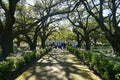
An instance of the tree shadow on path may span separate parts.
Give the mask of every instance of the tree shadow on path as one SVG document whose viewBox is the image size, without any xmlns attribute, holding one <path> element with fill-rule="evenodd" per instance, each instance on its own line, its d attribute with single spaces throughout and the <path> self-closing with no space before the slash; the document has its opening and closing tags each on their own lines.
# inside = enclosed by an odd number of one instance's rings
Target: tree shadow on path
<svg viewBox="0 0 120 80">
<path fill-rule="evenodd" d="M 81 63 L 83 62 L 78 61 L 76 57 L 68 52 L 66 51 L 58 51 L 58 52 L 53 50 L 48 54 L 46 55 L 35 64 L 37 65 L 34 65 L 34 66 L 30 68 L 19 77 L 15 80 L 101 80 L 97 78 L 94 77 L 96 77 L 86 66 Z"/>
</svg>

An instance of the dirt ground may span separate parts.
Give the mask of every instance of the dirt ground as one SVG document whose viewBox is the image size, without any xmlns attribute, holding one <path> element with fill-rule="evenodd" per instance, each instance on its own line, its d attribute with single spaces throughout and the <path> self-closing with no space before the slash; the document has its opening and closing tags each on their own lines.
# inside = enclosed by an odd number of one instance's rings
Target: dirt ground
<svg viewBox="0 0 120 80">
<path fill-rule="evenodd" d="M 83 65 L 82 62 L 79 61 L 74 55 L 70 54 L 67 50 L 54 49 L 46 55 L 44 57 L 37 61 L 36 65 L 35 65 L 31 67 L 21 75 L 17 78 L 14 80 L 103 80 L 101 79 L 97 76 L 90 70 L 89 70 L 87 66 Z"/>
</svg>

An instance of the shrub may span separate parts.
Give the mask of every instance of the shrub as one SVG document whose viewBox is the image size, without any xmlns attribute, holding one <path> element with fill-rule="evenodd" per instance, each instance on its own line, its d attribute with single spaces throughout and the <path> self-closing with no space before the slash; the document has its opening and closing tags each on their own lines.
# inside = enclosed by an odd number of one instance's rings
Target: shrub
<svg viewBox="0 0 120 80">
<path fill-rule="evenodd" d="M 51 48 L 45 48 L 47 49 L 43 49 L 38 52 L 26 53 L 25 53 L 20 57 L 12 57 L 15 55 L 10 55 L 6 60 L 0 63 L 0 80 L 9 80 L 9 78 L 14 71 L 21 68 L 26 65 L 32 61 L 36 60 L 34 59 L 39 59 L 41 55 L 46 53 L 47 52 L 51 50 Z"/>
<path fill-rule="evenodd" d="M 67 47 L 67 48 L 70 52 L 74 54 L 81 59 L 87 64 L 89 65 L 89 67 L 99 74 L 103 79 L 110 80 L 120 80 L 120 67 L 119 58 L 118 58 L 114 59 L 116 58 L 111 58 L 104 55 L 103 53 L 97 54 L 95 52 L 91 51 L 85 52 L 87 51 L 81 51 L 77 49 L 71 47 Z"/>
<path fill-rule="evenodd" d="M 0 62 L 0 79 L 3 80 L 8 80 L 10 76 L 12 71 L 13 71 L 14 60 L 12 59 L 7 59 L 7 60 L 2 62 L 1 64 Z"/>
<path fill-rule="evenodd" d="M 115 80 L 120 80 L 120 73 L 119 73 L 115 75 Z"/>
<path fill-rule="evenodd" d="M 115 72 L 115 80 L 120 80 L 120 63 L 116 62 L 118 63 L 115 63 L 113 69 Z"/>
<path fill-rule="evenodd" d="M 23 58 L 25 59 L 25 63 L 28 64 L 30 62 L 31 58 L 30 54 L 24 53 Z"/>
<path fill-rule="evenodd" d="M 39 50 L 39 52 L 36 52 L 35 55 L 37 59 L 40 58 L 41 53 L 42 54 Z"/>
<path fill-rule="evenodd" d="M 20 68 L 24 66 L 25 64 L 25 59 L 22 57 L 17 57 L 19 58 L 15 58 L 15 64 L 14 62 L 15 70 Z"/>
</svg>

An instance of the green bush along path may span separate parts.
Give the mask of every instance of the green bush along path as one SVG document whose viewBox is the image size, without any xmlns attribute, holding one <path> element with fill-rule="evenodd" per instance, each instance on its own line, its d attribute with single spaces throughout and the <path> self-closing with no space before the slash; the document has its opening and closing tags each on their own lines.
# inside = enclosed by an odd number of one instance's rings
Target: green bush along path
<svg viewBox="0 0 120 80">
<path fill-rule="evenodd" d="M 79 61 L 76 57 L 68 52 L 69 51 L 57 49 L 54 49 L 46 55 L 44 57 L 37 61 L 37 63 L 33 66 L 31 67 L 17 78 L 15 79 L 18 80 L 103 80 L 101 79 L 92 72 L 94 71 L 89 70 L 87 66 L 83 65 L 83 63 Z"/>
</svg>

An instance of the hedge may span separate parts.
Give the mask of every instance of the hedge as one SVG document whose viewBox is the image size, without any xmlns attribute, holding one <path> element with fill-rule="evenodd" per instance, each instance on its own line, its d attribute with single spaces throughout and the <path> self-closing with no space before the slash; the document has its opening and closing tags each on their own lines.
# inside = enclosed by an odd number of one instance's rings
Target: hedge
<svg viewBox="0 0 120 80">
<path fill-rule="evenodd" d="M 40 51 L 30 53 L 28 54 L 29 53 L 24 53 L 23 55 L 19 57 L 15 57 L 11 56 L 7 57 L 6 60 L 5 60 L 1 62 L 0 63 L 0 80 L 10 80 L 11 74 L 17 70 L 23 67 L 24 66 L 26 66 L 30 63 L 35 60 L 38 60 L 41 56 L 42 55 L 46 53 L 51 50 L 50 46 L 49 48 L 38 50 Z"/>
<path fill-rule="evenodd" d="M 80 59 L 83 61 L 84 61 L 84 63 L 88 65 L 90 69 L 91 69 L 101 77 L 106 80 L 120 80 L 120 63 L 113 58 L 109 57 L 106 57 L 106 56 L 102 54 L 98 54 L 92 51 L 81 51 L 75 48 L 69 47 L 67 47 L 68 50 L 75 55 Z"/>
</svg>

